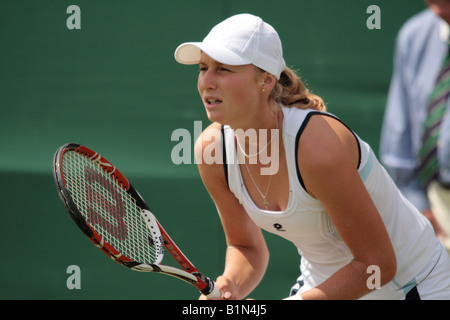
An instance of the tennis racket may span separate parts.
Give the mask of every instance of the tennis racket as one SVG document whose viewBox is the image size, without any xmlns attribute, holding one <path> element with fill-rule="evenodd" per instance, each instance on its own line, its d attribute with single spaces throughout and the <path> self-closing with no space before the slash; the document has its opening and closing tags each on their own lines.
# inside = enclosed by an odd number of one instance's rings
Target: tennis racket
<svg viewBox="0 0 450 320">
<path fill-rule="evenodd" d="M 197 288 L 202 294 L 212 299 L 220 297 L 220 291 L 211 279 L 200 273 L 175 244 L 159 223 L 139 193 L 121 173 L 109 162 L 99 154 L 84 146 L 71 143 L 60 147 L 55 154 L 53 164 L 54 178 L 58 193 L 64 205 L 72 218 L 85 235 L 103 252 L 121 265 L 136 271 L 161 273 L 172 276 L 185 281 Z M 161 264 L 164 256 L 164 248 L 170 253 L 182 268 L 181 269 Z"/>
</svg>

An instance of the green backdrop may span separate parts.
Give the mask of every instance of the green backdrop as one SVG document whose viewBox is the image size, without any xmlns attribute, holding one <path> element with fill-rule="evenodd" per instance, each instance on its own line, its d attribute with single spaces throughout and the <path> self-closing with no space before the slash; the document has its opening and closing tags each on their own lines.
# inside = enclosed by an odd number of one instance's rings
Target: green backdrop
<svg viewBox="0 0 450 320">
<path fill-rule="evenodd" d="M 214 25 L 230 15 L 246 12 L 258 15 L 275 27 L 282 38 L 287 64 L 298 70 L 310 89 L 324 98 L 330 111 L 340 117 L 377 150 L 381 124 L 392 67 L 393 46 L 397 32 L 407 18 L 425 8 L 422 0 L 284 0 L 276 1 L 250 0 L 171 0 L 161 1 L 139 0 L 126 1 L 112 0 L 0 0 L 0 7 L 0 200 L 2 204 L 0 230 L 0 299 L 197 299 L 198 293 L 188 285 L 166 276 L 134 272 L 106 259 L 80 232 L 64 209 L 56 193 L 51 172 L 52 157 L 57 148 L 66 142 L 77 142 L 97 150 L 118 167 L 140 191 L 167 230 L 199 269 L 215 278 L 223 270 L 225 243 L 215 208 L 201 182 L 194 164 L 175 165 L 171 160 L 171 150 L 178 142 L 170 140 L 173 130 L 184 128 L 193 133 L 194 121 L 202 121 L 203 128 L 209 125 L 196 90 L 197 67 L 177 65 L 173 57 L 174 48 L 182 42 L 201 40 Z M 292 245 L 266 233 L 271 255 L 268 271 L 261 284 L 250 296 L 257 299 L 279 299 L 285 296 L 298 275 L 298 255 Z M 81 8 L 81 30 L 69 30 L 65 24 L 68 18 L 67 7 L 74 4 Z M 368 6 L 375 4 L 381 9 L 381 29 L 369 30 L 366 25 Z M 81 271 L 81 289 L 68 289 L 66 281 L 70 275 L 66 271 L 69 265 L 78 265 Z"/>
</svg>

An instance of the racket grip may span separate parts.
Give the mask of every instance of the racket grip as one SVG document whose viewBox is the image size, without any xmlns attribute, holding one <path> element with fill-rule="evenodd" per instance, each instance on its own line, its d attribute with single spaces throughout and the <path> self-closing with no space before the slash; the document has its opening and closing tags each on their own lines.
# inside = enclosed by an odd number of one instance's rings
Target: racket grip
<svg viewBox="0 0 450 320">
<path fill-rule="evenodd" d="M 217 299 L 221 297 L 221 293 L 217 285 L 212 280 L 208 279 L 208 286 L 202 292 L 206 298 L 207 297 L 209 299 Z"/>
</svg>

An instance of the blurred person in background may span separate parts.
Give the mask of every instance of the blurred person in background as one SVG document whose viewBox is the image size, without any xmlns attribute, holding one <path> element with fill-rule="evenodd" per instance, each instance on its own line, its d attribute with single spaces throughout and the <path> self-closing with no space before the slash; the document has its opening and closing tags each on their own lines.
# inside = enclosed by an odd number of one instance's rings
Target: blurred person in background
<svg viewBox="0 0 450 320">
<path fill-rule="evenodd" d="M 404 195 L 431 221 L 437 236 L 450 253 L 450 110 L 449 106 L 450 80 L 450 60 L 449 56 L 450 36 L 450 0 L 426 0 L 428 8 L 409 19 L 400 30 L 396 42 L 393 76 L 391 82 L 382 129 L 380 154 L 382 162 Z"/>
</svg>

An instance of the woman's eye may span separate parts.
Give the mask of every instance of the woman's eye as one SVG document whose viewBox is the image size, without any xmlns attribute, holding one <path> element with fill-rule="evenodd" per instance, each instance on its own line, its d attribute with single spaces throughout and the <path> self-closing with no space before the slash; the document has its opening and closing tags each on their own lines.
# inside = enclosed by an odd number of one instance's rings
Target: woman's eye
<svg viewBox="0 0 450 320">
<path fill-rule="evenodd" d="M 231 70 L 227 68 L 223 67 L 217 67 L 219 68 L 215 68 L 216 72 L 231 72 Z M 199 68 L 199 72 L 206 72 L 210 69 L 206 66 L 200 66 Z"/>
</svg>

